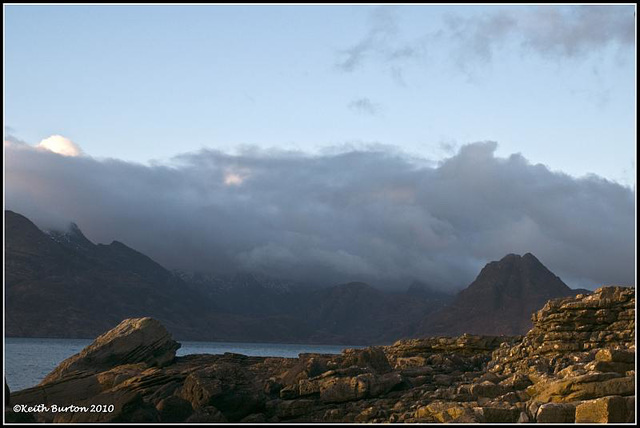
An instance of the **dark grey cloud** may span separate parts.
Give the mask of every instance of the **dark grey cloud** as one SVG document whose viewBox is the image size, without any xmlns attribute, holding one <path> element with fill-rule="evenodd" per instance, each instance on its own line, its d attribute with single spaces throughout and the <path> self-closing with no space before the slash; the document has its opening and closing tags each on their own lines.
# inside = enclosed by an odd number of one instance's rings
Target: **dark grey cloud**
<svg viewBox="0 0 640 428">
<path fill-rule="evenodd" d="M 348 104 L 348 108 L 357 113 L 375 116 L 380 112 L 380 106 L 372 101 L 366 97 L 361 97 L 353 100 Z"/>
<path fill-rule="evenodd" d="M 74 221 L 96 242 L 119 240 L 147 254 L 167 267 L 227 273 L 242 269 L 317 284 L 327 284 L 360 279 L 381 287 L 405 287 L 413 279 L 455 289 L 468 285 L 485 263 L 512 253 L 531 252 L 572 286 L 593 286 L 599 284 L 630 284 L 634 282 L 634 196 L 631 189 L 595 176 L 575 178 L 530 163 L 519 154 L 504 158 L 495 157 L 496 142 L 481 142 L 463 146 L 437 165 L 383 147 L 310 155 L 304 153 L 247 149 L 234 156 L 210 149 L 178 156 L 168 165 L 145 165 L 110 159 L 99 160 L 88 157 L 66 157 L 20 145 L 6 145 L 6 207 L 26 215 L 45 228 Z"/>
</svg>

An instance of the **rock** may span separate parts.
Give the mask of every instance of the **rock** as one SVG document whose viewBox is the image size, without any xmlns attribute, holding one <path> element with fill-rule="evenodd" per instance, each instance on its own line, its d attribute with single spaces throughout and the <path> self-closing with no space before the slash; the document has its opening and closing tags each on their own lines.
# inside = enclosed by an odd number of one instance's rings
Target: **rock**
<svg viewBox="0 0 640 428">
<path fill-rule="evenodd" d="M 536 422 L 541 423 L 575 423 L 575 418 L 576 406 L 572 403 L 547 403 L 539 406 L 536 416 Z"/>
<path fill-rule="evenodd" d="M 465 423 L 470 423 L 479 422 L 478 414 L 471 408 L 462 406 L 456 403 L 436 401 L 425 406 L 419 407 L 415 412 L 414 416 L 418 421 L 429 422 L 435 422 L 448 423 L 452 422 Z"/>
<path fill-rule="evenodd" d="M 402 376 L 398 373 L 387 373 L 380 376 L 375 376 L 370 379 L 368 391 L 370 397 L 377 397 L 385 394 L 403 384 Z"/>
<path fill-rule="evenodd" d="M 420 367 L 426 367 L 426 358 L 422 356 L 416 356 L 412 357 L 399 357 L 396 359 L 394 369 L 402 369 Z"/>
<path fill-rule="evenodd" d="M 443 374 L 438 374 L 434 376 L 433 377 L 433 382 L 435 385 L 442 386 L 448 386 L 452 385 L 453 381 L 453 377 L 451 375 Z"/>
<path fill-rule="evenodd" d="M 182 422 L 188 418 L 194 411 L 190 402 L 182 398 L 175 396 L 170 396 L 160 401 L 156 406 L 161 422 Z"/>
<path fill-rule="evenodd" d="M 284 420 L 298 418 L 309 412 L 317 406 L 316 400 L 300 399 L 298 400 L 294 400 L 280 401 L 275 408 L 275 413 L 277 417 Z"/>
<path fill-rule="evenodd" d="M 627 413 L 627 418 L 626 422 L 630 423 L 634 423 L 635 421 L 635 396 L 630 396 L 632 397 L 625 397 Z"/>
<path fill-rule="evenodd" d="M 525 395 L 524 400 L 518 393 L 514 392 L 510 392 L 508 393 L 497 397 L 495 401 L 500 402 L 508 403 L 510 404 L 514 404 L 522 401 L 526 401 L 529 397 Z"/>
<path fill-rule="evenodd" d="M 376 417 L 379 412 L 377 408 L 372 406 L 365 409 L 356 416 L 355 419 L 356 422 L 365 422 L 370 421 Z"/>
<path fill-rule="evenodd" d="M 215 377 L 215 373 L 211 373 L 211 371 L 200 371 L 189 375 L 185 380 L 181 392 L 181 397 L 190 403 L 194 409 L 210 405 L 212 400 L 223 393 L 223 388 L 222 381 Z"/>
<path fill-rule="evenodd" d="M 191 403 L 194 409 L 202 407 L 212 406 L 221 411 L 229 421 L 237 421 L 253 413 L 259 413 L 263 410 L 266 399 L 263 390 L 263 385 L 243 363 L 242 359 L 230 356 L 206 368 L 192 373 L 187 376 L 179 395 Z"/>
<path fill-rule="evenodd" d="M 474 384 L 470 387 L 470 393 L 475 397 L 494 398 L 499 396 L 505 393 L 506 388 L 501 385 L 497 385 L 490 381 L 485 381 L 480 383 Z"/>
<path fill-rule="evenodd" d="M 635 352 L 625 350 L 607 349 L 602 349 L 597 352 L 595 356 L 596 361 L 622 363 L 635 364 Z"/>
<path fill-rule="evenodd" d="M 635 393 L 635 381 L 634 377 L 621 377 L 614 373 L 601 373 L 599 374 L 590 374 L 568 378 L 548 383 L 548 384 L 541 386 L 542 390 L 538 393 L 532 395 L 538 400 L 544 402 L 569 402 L 579 400 L 584 400 L 613 395 L 631 395 Z M 535 388 L 530 386 L 532 392 L 539 388 L 536 384 Z"/>
<path fill-rule="evenodd" d="M 483 422 L 490 423 L 513 423 L 517 422 L 521 412 L 518 408 L 514 407 L 505 408 L 493 407 L 481 407 L 481 413 Z"/>
<path fill-rule="evenodd" d="M 499 376 L 492 372 L 486 372 L 484 373 L 478 377 L 477 382 L 483 382 L 488 381 L 494 384 L 501 382 Z"/>
<path fill-rule="evenodd" d="M 265 394 L 270 395 L 274 395 L 278 394 L 278 396 L 280 392 L 283 387 L 283 385 L 273 378 L 271 378 L 266 381 L 265 380 L 264 390 Z"/>
<path fill-rule="evenodd" d="M 287 400 L 293 399 L 299 396 L 300 395 L 299 390 L 299 386 L 297 385 L 290 385 L 281 389 L 279 393 L 280 398 Z M 319 388 L 318 386 L 318 390 L 312 392 L 319 392 Z M 301 382 L 305 382 L 303 379 Z M 306 389 L 305 392 L 307 392 Z"/>
<path fill-rule="evenodd" d="M 635 346 L 635 289 L 631 287 L 601 287 L 591 294 L 550 300 L 544 307 L 533 315 L 534 326 L 521 341 L 513 346 L 503 346 L 494 351 L 489 367 L 490 371 L 501 374 L 528 373 L 531 366 L 540 373 L 545 373 L 550 369 L 559 371 L 572 364 L 589 362 L 600 348 L 607 348 L 598 357 L 600 361 L 616 359 L 621 363 L 633 361 L 629 349 Z"/>
<path fill-rule="evenodd" d="M 79 353 L 65 360 L 39 384 L 44 385 L 60 379 L 69 374 L 76 371 L 95 373 L 109 369 L 122 364 L 133 364 L 142 362 L 152 366 L 162 367 L 174 361 L 176 350 L 180 347 L 180 343 L 175 342 L 165 328 L 157 320 L 148 317 L 144 318 L 128 319 L 123 321 L 115 328 L 100 336 L 90 345 L 85 348 Z"/>
<path fill-rule="evenodd" d="M 617 396 L 609 396 L 583 402 L 576 407 L 575 420 L 576 423 L 620 423 L 627 422 L 627 402 L 623 397 Z"/>
<path fill-rule="evenodd" d="M 240 423 L 246 424 L 261 423 L 267 422 L 267 420 L 264 414 L 262 413 L 255 413 L 257 414 L 252 414 L 247 416 L 240 420 Z"/>
<path fill-rule="evenodd" d="M 320 400 L 326 403 L 337 403 L 358 400 L 368 395 L 370 380 L 373 376 L 368 374 L 353 377 L 334 377 L 326 379 L 319 385 Z"/>
<path fill-rule="evenodd" d="M 635 369 L 635 365 L 632 363 L 617 362 L 609 361 L 593 361 L 584 366 L 584 370 L 592 371 L 605 372 L 603 373 L 613 372 L 625 375 L 629 371 Z"/>
<path fill-rule="evenodd" d="M 532 421 L 526 412 L 521 412 L 518 418 L 517 423 L 529 423 Z"/>
<path fill-rule="evenodd" d="M 358 349 L 345 349 L 342 354 L 342 362 L 341 366 L 345 368 L 351 366 L 355 366 L 363 368 L 368 368 L 377 373 L 388 373 L 392 369 L 382 347 L 368 347 L 370 348 Z"/>
<path fill-rule="evenodd" d="M 531 380 L 525 375 L 520 373 L 516 373 L 499 382 L 499 384 L 505 387 L 505 388 L 518 391 L 526 388 L 532 384 Z"/>
<path fill-rule="evenodd" d="M 317 381 L 312 381 L 304 379 L 299 381 L 297 388 L 297 394 L 300 396 L 306 396 L 315 394 L 319 394 L 320 390 L 320 386 L 321 382 Z M 285 397 L 280 396 L 284 399 Z"/>
<path fill-rule="evenodd" d="M 224 415 L 217 409 L 212 406 L 206 406 L 195 410 L 193 414 L 184 422 L 189 423 L 224 423 L 228 422 Z"/>
</svg>

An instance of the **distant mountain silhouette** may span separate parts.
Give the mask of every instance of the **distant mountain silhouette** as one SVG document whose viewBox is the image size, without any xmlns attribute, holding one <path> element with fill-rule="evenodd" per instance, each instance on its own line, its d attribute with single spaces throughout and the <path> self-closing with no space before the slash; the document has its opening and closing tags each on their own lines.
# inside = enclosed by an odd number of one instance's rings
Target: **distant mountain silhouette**
<svg viewBox="0 0 640 428">
<path fill-rule="evenodd" d="M 306 310 L 307 317 L 316 327 L 317 334 L 325 334 L 329 337 L 343 336 L 347 342 L 355 343 L 359 341 L 371 342 L 375 337 L 380 342 L 390 343 L 400 338 L 410 336 L 415 330 L 418 321 L 426 311 L 430 312 L 442 306 L 443 300 L 434 301 L 423 297 L 417 298 L 401 293 L 394 293 L 384 292 L 361 282 L 352 282 L 320 290 L 312 295 Z"/>
<path fill-rule="evenodd" d="M 245 272 L 230 278 L 169 271 L 145 255 L 116 240 L 108 245 L 91 243 L 76 224 L 70 224 L 67 230 L 44 232 L 23 215 L 5 210 L 5 248 L 6 296 L 5 327 L 7 336 L 42 337 L 93 337 L 113 327 L 124 318 L 151 316 L 158 319 L 180 340 L 364 344 L 387 343 L 415 333 L 420 318 L 443 305 L 450 297 L 423 291 L 417 294 L 382 291 L 363 283 L 351 283 L 323 288 L 310 288 Z"/>
<path fill-rule="evenodd" d="M 198 331 L 200 320 L 196 314 L 211 310 L 211 303 L 189 290 L 168 271 L 148 257 L 115 240 L 110 245 L 94 244 L 85 237 L 77 226 L 72 224 L 68 231 L 43 232 L 27 218 L 11 211 L 5 211 L 5 248 L 6 296 L 5 327 L 7 336 L 56 337 L 93 337 L 99 332 L 112 327 L 124 318 L 152 314 L 165 322 L 170 329 L 182 335 L 192 335 Z"/>
<path fill-rule="evenodd" d="M 7 336 L 44 337 L 94 337 L 126 318 L 149 316 L 157 318 L 180 340 L 358 344 L 380 344 L 411 336 L 475 334 L 522 334 L 531 327 L 531 314 L 550 299 L 589 291 L 570 289 L 531 254 L 506 256 L 500 261 L 487 264 L 472 284 L 454 297 L 416 280 L 403 292 L 384 291 L 361 282 L 354 282 L 322 288 L 315 288 L 249 273 L 241 273 L 229 278 L 167 270 L 147 256 L 116 240 L 108 245 L 92 243 L 74 223 L 62 231 L 42 231 L 26 217 L 11 211 L 5 211 L 5 268 L 6 288 L 5 328 Z"/>
<path fill-rule="evenodd" d="M 562 280 L 547 269 L 534 255 L 528 253 L 522 256 L 511 253 L 500 260 L 488 263 L 473 282 L 465 289 L 459 292 L 451 304 L 426 316 L 418 330 L 418 335 L 459 335 L 464 333 L 494 335 L 517 335 L 526 333 L 532 326 L 531 317 L 532 313 L 542 308 L 549 299 L 574 295 L 590 291 L 580 289 L 576 290 L 569 288 Z"/>
</svg>

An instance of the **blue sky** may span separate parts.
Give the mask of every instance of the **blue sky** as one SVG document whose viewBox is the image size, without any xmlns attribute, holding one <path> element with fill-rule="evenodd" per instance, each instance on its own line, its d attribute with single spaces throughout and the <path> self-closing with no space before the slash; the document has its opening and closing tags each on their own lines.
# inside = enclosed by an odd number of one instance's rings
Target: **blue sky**
<svg viewBox="0 0 640 428">
<path fill-rule="evenodd" d="M 635 41 L 628 36 L 635 27 L 634 6 L 607 7 L 596 10 L 545 7 L 387 6 L 24 6 L 5 6 L 5 123 L 12 135 L 33 145 L 56 133 L 76 142 L 86 154 L 97 158 L 110 157 L 137 162 L 168 161 L 172 156 L 206 147 L 232 152 L 242 145 L 318 152 L 329 146 L 372 144 L 390 145 L 417 156 L 439 161 L 466 143 L 489 140 L 498 141 L 497 156 L 520 153 L 529 160 L 578 177 L 590 172 L 632 187 L 635 183 Z"/>
</svg>

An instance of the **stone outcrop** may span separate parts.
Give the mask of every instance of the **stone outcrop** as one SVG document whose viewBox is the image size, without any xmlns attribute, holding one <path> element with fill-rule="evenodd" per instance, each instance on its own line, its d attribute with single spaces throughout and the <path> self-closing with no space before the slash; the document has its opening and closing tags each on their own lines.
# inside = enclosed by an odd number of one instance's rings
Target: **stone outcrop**
<svg viewBox="0 0 640 428">
<path fill-rule="evenodd" d="M 605 417 L 593 416 L 598 412 L 585 409 L 615 408 L 616 414 L 608 419 L 618 419 L 630 413 L 625 408 L 626 398 L 635 394 L 635 289 L 627 287 L 602 287 L 590 294 L 551 300 L 539 311 L 532 316 L 534 327 L 514 346 L 503 346 L 494 352 L 492 360 L 488 365 L 488 370 L 500 376 L 507 376 L 515 373 L 525 375 L 532 383 L 525 390 L 529 397 L 528 410 L 532 419 L 540 418 L 548 422 L 572 422 L 570 414 L 576 420 L 597 422 Z M 587 402 L 581 411 L 577 410 L 585 400 L 596 400 Z M 566 406 L 554 406 L 546 403 L 564 403 Z"/>
<path fill-rule="evenodd" d="M 576 407 L 575 414 L 575 423 L 620 423 L 633 422 L 632 412 L 635 407 L 635 399 L 629 400 L 620 396 L 609 396 L 583 402 Z"/>
<path fill-rule="evenodd" d="M 300 354 L 298 358 L 253 357 L 236 354 L 174 356 L 177 346 L 156 321 L 149 319 L 127 320 L 101 337 L 79 354 L 64 362 L 38 386 L 11 394 L 11 402 L 18 404 L 113 404 L 113 411 L 106 413 L 40 413 L 33 415 L 39 422 L 74 422 L 225 423 L 330 422 L 512 423 L 633 422 L 635 418 L 635 296 L 633 288 L 604 287 L 591 294 L 550 301 L 533 316 L 534 327 L 524 336 L 483 336 L 435 337 L 399 341 L 389 346 L 344 350 L 340 355 Z"/>
<path fill-rule="evenodd" d="M 94 342 L 77 354 L 65 360 L 40 383 L 45 384 L 58 380 L 74 372 L 94 373 L 108 370 L 116 366 L 141 363 L 151 366 L 163 366 L 171 363 L 180 344 L 173 340 L 164 326 L 154 319 L 147 317 L 145 318 L 129 319 L 125 320 L 113 329 L 98 337 Z"/>
</svg>

